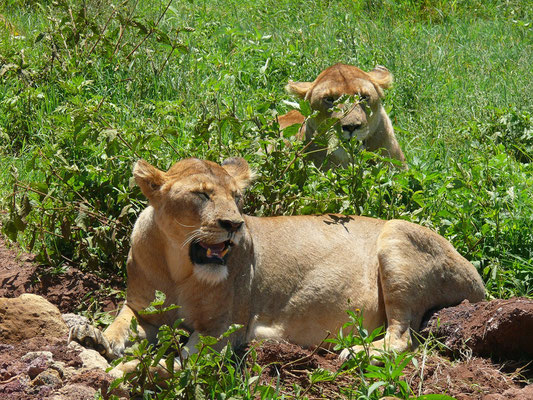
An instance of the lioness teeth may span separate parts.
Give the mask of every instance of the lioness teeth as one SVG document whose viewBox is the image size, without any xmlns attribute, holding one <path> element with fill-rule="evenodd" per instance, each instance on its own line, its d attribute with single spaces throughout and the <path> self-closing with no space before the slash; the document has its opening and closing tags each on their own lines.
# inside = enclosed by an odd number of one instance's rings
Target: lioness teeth
<svg viewBox="0 0 533 400">
<path fill-rule="evenodd" d="M 214 245 L 213 247 L 209 247 L 205 246 L 206 252 L 206 256 L 209 258 L 217 257 L 221 259 L 226 255 L 230 248 L 223 245 L 224 247 L 219 246 L 221 245 Z"/>
</svg>

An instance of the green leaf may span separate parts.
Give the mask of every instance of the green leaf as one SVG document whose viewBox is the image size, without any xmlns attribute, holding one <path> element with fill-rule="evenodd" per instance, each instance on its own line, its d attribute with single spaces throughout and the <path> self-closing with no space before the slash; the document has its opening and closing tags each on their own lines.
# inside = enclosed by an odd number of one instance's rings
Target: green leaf
<svg viewBox="0 0 533 400">
<path fill-rule="evenodd" d="M 232 324 L 228 329 L 227 331 L 222 334 L 222 337 L 226 338 L 226 337 L 230 336 L 230 335 L 243 327 L 243 325 L 237 324 Z"/>
<path fill-rule="evenodd" d="M 19 214 L 23 219 L 25 217 L 31 212 L 32 208 L 33 208 L 28 196 L 27 195 L 24 195 L 21 208 Z"/>
<path fill-rule="evenodd" d="M 287 127 L 282 130 L 283 137 L 288 138 L 292 137 L 298 134 L 302 126 L 302 124 L 294 124 Z"/>
<path fill-rule="evenodd" d="M 36 38 L 34 43 L 38 43 L 39 42 L 45 37 L 46 33 L 42 32 L 38 34 Z"/>
<path fill-rule="evenodd" d="M 380 387 L 386 385 L 386 382 L 382 381 L 376 381 L 378 382 L 374 382 L 368 389 L 367 395 L 370 397 L 372 393 Z"/>
<path fill-rule="evenodd" d="M 166 299 L 166 295 L 164 292 L 157 290 L 155 292 L 155 300 L 150 303 L 150 304 L 154 306 L 158 306 L 163 305 Z"/>
<path fill-rule="evenodd" d="M 46 183 L 42 182 L 35 182 L 31 184 L 31 186 L 33 189 L 45 194 L 47 194 L 49 189 L 48 185 Z"/>
<path fill-rule="evenodd" d="M 199 385 L 198 384 L 195 388 L 195 394 L 194 398 L 197 400 L 202 400 L 207 399 L 207 398 L 201 386 Z"/>
<path fill-rule="evenodd" d="M 171 344 L 170 340 L 169 342 L 164 342 L 161 346 L 153 359 L 152 364 L 152 366 L 156 366 L 163 357 L 167 351 Z"/>
<path fill-rule="evenodd" d="M 247 382 L 250 387 L 252 385 L 259 380 L 260 376 L 259 375 L 255 375 L 257 376 L 254 376 L 248 379 L 248 382 Z"/>
<path fill-rule="evenodd" d="M 313 112 L 309 102 L 304 100 L 300 100 L 299 102 L 300 110 L 301 114 L 306 117 L 310 116 Z"/>
<path fill-rule="evenodd" d="M 15 241 L 16 242 L 18 229 L 17 228 L 13 221 L 9 221 L 5 222 L 3 228 L 3 232 L 7 235 L 10 240 Z"/>
<path fill-rule="evenodd" d="M 200 335 L 199 338 L 200 342 L 205 345 L 208 346 L 212 346 L 218 343 L 218 342 L 217 338 L 210 336 L 206 336 Z"/>
<path fill-rule="evenodd" d="M 17 214 L 13 216 L 13 220 L 12 221 L 17 231 L 24 231 L 27 225 L 23 218 L 19 215 Z"/>
<path fill-rule="evenodd" d="M 88 218 L 87 214 L 80 208 L 80 212 L 79 210 L 77 217 L 76 215 L 75 222 L 76 226 L 80 228 L 85 231 L 87 230 L 87 224 L 86 222 Z"/>
<path fill-rule="evenodd" d="M 334 374 L 330 371 L 320 368 L 318 368 L 311 373 L 309 377 L 311 383 L 326 382 L 331 381 L 335 379 L 335 374 Z"/>
<path fill-rule="evenodd" d="M 403 370 L 411 360 L 412 356 L 405 356 L 405 357 L 401 363 L 394 369 L 391 375 L 391 377 L 392 379 L 396 379 L 398 377 L 402 374 Z M 397 359 L 396 362 L 398 361 Z"/>
<path fill-rule="evenodd" d="M 165 32 L 158 29 L 156 31 L 156 40 L 157 42 L 165 44 L 171 46 L 171 42 L 170 39 L 166 33 L 167 32 Z"/>
<path fill-rule="evenodd" d="M 130 328 L 133 333 L 138 333 L 138 323 L 136 317 L 132 318 L 130 324 Z"/>
</svg>

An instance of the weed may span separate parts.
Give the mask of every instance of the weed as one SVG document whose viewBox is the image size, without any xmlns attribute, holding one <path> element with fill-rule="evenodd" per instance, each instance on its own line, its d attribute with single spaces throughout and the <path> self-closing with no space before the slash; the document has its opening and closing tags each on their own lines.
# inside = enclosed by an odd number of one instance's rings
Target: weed
<svg viewBox="0 0 533 400">
<path fill-rule="evenodd" d="M 219 342 L 226 342 L 234 332 L 243 327 L 236 325 L 230 326 L 227 331 L 217 338 L 202 335 L 195 349 L 189 349 L 183 343 L 189 336 L 188 332 L 180 327 L 184 320 L 177 320 L 172 327 L 162 325 L 157 336 L 158 344 L 151 344 L 145 339 L 139 339 L 136 319 L 131 324 L 133 346 L 126 350 L 127 354 L 113 362 L 113 364 L 136 362 L 136 368 L 113 382 L 110 391 L 122 384 L 126 384 L 133 395 L 145 398 L 170 399 L 193 398 L 230 398 L 234 396 L 241 398 L 259 398 L 264 399 L 277 398 L 277 390 L 261 381 L 262 366 L 257 363 L 256 353 L 253 347 L 243 356 L 237 356 L 228 342 L 222 349 Z M 362 314 L 358 312 L 348 311 L 349 320 L 339 332 L 337 338 L 325 340 L 333 344 L 335 351 L 360 346 L 364 349 L 354 354 L 339 371 L 330 371 L 319 368 L 309 372 L 307 388 L 294 388 L 294 399 L 305 399 L 307 394 L 313 393 L 313 389 L 322 382 L 333 382 L 341 375 L 350 375 L 354 381 L 351 387 L 341 388 L 343 398 L 378 399 L 388 395 L 406 399 L 410 398 L 411 392 L 407 384 L 402 378 L 403 370 L 412 360 L 413 355 L 382 351 L 376 356 L 371 352 L 373 339 L 383 334 L 381 326 L 370 333 L 364 328 Z M 143 313 L 147 314 L 162 313 L 174 308 L 175 306 L 162 307 L 166 299 L 163 293 L 156 292 L 156 298 Z"/>
</svg>

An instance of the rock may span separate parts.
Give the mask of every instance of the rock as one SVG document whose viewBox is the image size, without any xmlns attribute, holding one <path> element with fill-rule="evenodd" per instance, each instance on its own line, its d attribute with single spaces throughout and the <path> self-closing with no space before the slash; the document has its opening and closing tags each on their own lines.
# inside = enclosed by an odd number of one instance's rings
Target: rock
<svg viewBox="0 0 533 400">
<path fill-rule="evenodd" d="M 32 382 L 32 386 L 43 386 L 58 387 L 62 386 L 62 380 L 57 370 L 49 369 L 40 373 Z"/>
<path fill-rule="evenodd" d="M 90 387 L 78 384 L 69 384 L 58 390 L 53 396 L 48 399 L 52 400 L 93 400 L 97 391 Z"/>
<path fill-rule="evenodd" d="M 86 317 L 72 313 L 66 313 L 61 315 L 63 320 L 66 324 L 69 329 L 75 326 L 80 325 L 91 324 L 90 320 Z"/>
<path fill-rule="evenodd" d="M 91 387 L 96 390 L 101 390 L 101 393 L 107 393 L 109 387 L 111 383 L 114 379 L 108 374 L 98 369 L 94 369 L 90 370 L 84 370 L 72 376 L 70 383 L 75 384 L 82 384 Z"/>
<path fill-rule="evenodd" d="M 27 378 L 23 376 L 19 377 L 15 376 L 10 379 L 6 380 L 0 389 L 0 396 L 6 394 L 10 394 L 24 392 L 28 386 L 28 382 Z"/>
<path fill-rule="evenodd" d="M 49 351 L 32 351 L 27 353 L 21 357 L 21 361 L 27 362 L 31 362 L 35 360 L 36 359 L 43 359 L 47 361 L 48 362 L 52 362 L 53 360 L 53 356 L 51 352 Z"/>
<path fill-rule="evenodd" d="M 432 315 L 425 328 L 420 332 L 426 337 L 431 334 L 443 341 L 453 355 L 471 351 L 473 355 L 509 360 L 533 359 L 533 341 L 530 336 L 533 331 L 533 300 L 522 298 L 513 298 L 506 300 L 496 300 L 472 304 L 466 301 L 457 306 L 443 309 Z"/>
<path fill-rule="evenodd" d="M 39 296 L 31 294 L 23 294 L 16 298 L 0 298 L 0 335 L 3 343 L 15 344 L 23 340 L 38 336 L 58 338 L 62 338 L 68 336 L 68 329 L 62 318 L 58 309 L 45 299 Z"/>
<path fill-rule="evenodd" d="M 82 346 L 76 342 L 70 342 L 68 347 L 79 351 L 78 355 L 82 361 L 83 365 L 83 368 L 92 369 L 96 368 L 104 371 L 110 366 L 107 360 L 99 353 L 95 350 L 86 348 Z"/>
<path fill-rule="evenodd" d="M 50 358 L 48 361 L 44 356 L 40 356 L 32 360 L 29 365 L 27 369 L 27 372 L 30 378 L 33 379 L 38 375 L 45 371 L 49 368 L 52 357 L 51 352 L 50 354 Z"/>
</svg>

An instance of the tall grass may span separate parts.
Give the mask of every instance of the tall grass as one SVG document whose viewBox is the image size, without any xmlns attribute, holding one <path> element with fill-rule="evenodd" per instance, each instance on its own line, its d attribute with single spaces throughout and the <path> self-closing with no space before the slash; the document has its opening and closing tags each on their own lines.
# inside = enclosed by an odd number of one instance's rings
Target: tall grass
<svg viewBox="0 0 533 400">
<path fill-rule="evenodd" d="M 5 234 L 37 252 L 42 260 L 61 269 L 64 262 L 74 263 L 97 273 L 123 273 L 130 229 L 145 200 L 131 183 L 131 165 L 140 156 L 164 169 L 178 159 L 193 156 L 220 161 L 229 156 L 242 155 L 254 166 L 260 176 L 248 195 L 247 212 L 261 215 L 330 212 L 354 213 L 384 218 L 403 218 L 429 226 L 444 235 L 479 268 L 492 296 L 532 295 L 533 282 L 532 185 L 532 53 L 531 3 L 526 1 L 297 1 L 293 0 L 156 2 L 98 0 L 65 2 L 8 0 L 0 8 L 0 177 Z M 378 63 L 387 66 L 396 78 L 384 101 L 410 165 L 409 172 L 390 171 L 385 163 L 367 163 L 370 154 L 357 155 L 354 167 L 323 172 L 298 155 L 302 146 L 283 147 L 273 119 L 288 109 L 283 88 L 288 79 L 311 80 L 326 67 L 339 61 L 370 69 Z M 275 152 L 265 156 L 265 146 L 274 146 Z"/>
</svg>

